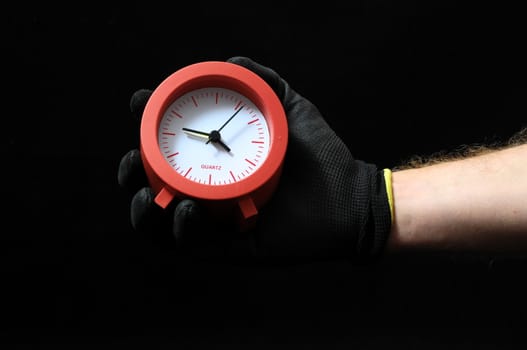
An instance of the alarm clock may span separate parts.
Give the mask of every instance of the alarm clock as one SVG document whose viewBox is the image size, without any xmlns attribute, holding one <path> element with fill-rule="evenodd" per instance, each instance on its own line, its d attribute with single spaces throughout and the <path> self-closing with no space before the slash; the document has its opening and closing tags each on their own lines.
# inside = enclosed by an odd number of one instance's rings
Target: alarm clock
<svg viewBox="0 0 527 350">
<path fill-rule="evenodd" d="M 221 220 L 233 221 L 242 232 L 255 227 L 260 209 L 269 201 L 277 187 L 281 174 L 288 141 L 288 127 L 286 115 L 280 100 L 271 87 L 258 75 L 245 67 L 232 63 L 220 61 L 203 61 L 186 66 L 171 74 L 154 89 L 145 106 L 141 120 L 140 133 L 140 152 L 149 183 L 155 194 L 154 202 L 165 210 L 171 203 L 187 198 L 192 199 L 207 209 L 212 216 Z"/>
</svg>

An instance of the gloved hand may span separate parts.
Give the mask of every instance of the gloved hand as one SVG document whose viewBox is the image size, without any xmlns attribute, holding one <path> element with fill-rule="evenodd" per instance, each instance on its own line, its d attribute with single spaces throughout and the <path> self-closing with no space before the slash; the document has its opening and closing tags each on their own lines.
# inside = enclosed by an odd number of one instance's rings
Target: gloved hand
<svg viewBox="0 0 527 350">
<path fill-rule="evenodd" d="M 327 123 L 315 105 L 292 89 L 287 82 L 273 70 L 245 57 L 232 57 L 226 61 L 248 68 L 263 78 L 274 90 L 282 102 L 288 119 L 289 141 L 280 182 L 272 198 L 259 212 L 256 228 L 248 232 L 238 233 L 233 227 L 217 226 L 195 201 L 185 198 L 163 212 L 153 201 L 155 195 L 148 186 L 142 165 L 139 150 L 135 149 L 124 155 L 119 165 L 118 183 L 133 195 L 131 202 L 131 225 L 138 230 L 173 237 L 180 253 L 216 256 L 274 257 L 298 260 L 332 259 L 347 258 L 357 262 L 371 262 L 381 257 L 390 231 L 393 212 L 391 197 L 391 171 L 354 158 L 348 148 Z M 132 96 L 130 105 L 133 114 L 139 118 L 152 90 L 138 90 Z"/>
</svg>

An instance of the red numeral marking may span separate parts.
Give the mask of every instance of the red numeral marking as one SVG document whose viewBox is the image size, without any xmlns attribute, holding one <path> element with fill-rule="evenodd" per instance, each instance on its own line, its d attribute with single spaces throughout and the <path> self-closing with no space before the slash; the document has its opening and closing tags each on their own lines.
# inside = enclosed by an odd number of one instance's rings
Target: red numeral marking
<svg viewBox="0 0 527 350">
<path fill-rule="evenodd" d="M 183 118 L 183 116 L 177 112 L 173 110 L 171 110 L 171 114 L 172 114 L 180 118 Z"/>
</svg>

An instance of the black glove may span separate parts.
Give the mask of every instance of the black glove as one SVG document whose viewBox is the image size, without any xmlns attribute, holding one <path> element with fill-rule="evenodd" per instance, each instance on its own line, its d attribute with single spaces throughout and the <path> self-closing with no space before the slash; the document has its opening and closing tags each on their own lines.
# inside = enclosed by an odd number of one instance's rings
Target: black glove
<svg viewBox="0 0 527 350">
<path fill-rule="evenodd" d="M 248 232 L 238 233 L 234 227 L 217 226 L 205 212 L 196 201 L 188 199 L 182 200 L 163 211 L 152 202 L 155 195 L 148 186 L 138 150 L 131 150 L 121 160 L 118 173 L 119 184 L 133 194 L 131 205 L 131 223 L 135 229 L 151 233 L 156 232 L 173 238 L 180 251 L 208 255 L 292 258 L 306 260 L 348 258 L 357 262 L 371 262 L 381 257 L 390 231 L 392 218 L 391 193 L 391 173 L 389 169 L 378 169 L 375 165 L 354 159 L 349 149 L 324 120 L 316 106 L 293 90 L 276 72 L 245 57 L 232 57 L 227 61 L 247 68 L 259 75 L 271 86 L 281 100 L 287 115 L 289 130 L 289 141 L 280 182 L 272 198 L 259 212 L 256 228 Z M 131 109 L 134 115 L 140 116 L 150 94 L 151 90 L 139 90 L 131 97 Z"/>
</svg>

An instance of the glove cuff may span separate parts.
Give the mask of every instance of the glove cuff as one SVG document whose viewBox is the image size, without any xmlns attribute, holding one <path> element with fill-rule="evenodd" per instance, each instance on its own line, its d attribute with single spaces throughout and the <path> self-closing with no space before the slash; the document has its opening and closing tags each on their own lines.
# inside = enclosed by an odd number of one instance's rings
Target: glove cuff
<svg viewBox="0 0 527 350">
<path fill-rule="evenodd" d="M 392 173 L 391 169 L 385 168 L 383 171 L 385 185 L 386 187 L 386 191 L 388 199 L 390 209 L 390 213 L 391 221 L 393 224 L 394 218 L 394 202 L 393 198 L 392 181 Z"/>
<path fill-rule="evenodd" d="M 386 169 L 379 171 L 371 167 L 369 174 L 370 179 L 369 183 L 370 199 L 366 220 L 359 233 L 357 238 L 356 253 L 353 258 L 356 262 L 369 263 L 379 260 L 383 253 L 391 228 L 393 213 L 393 201 L 391 187 L 391 171 Z"/>
</svg>

